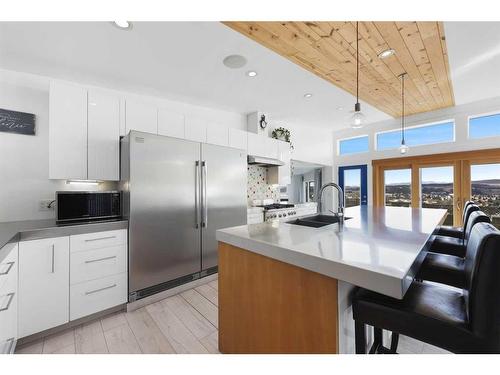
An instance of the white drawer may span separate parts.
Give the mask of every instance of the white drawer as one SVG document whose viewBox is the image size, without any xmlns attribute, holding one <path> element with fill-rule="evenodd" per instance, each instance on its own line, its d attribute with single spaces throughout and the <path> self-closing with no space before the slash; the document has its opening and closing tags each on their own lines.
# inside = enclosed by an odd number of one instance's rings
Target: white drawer
<svg viewBox="0 0 500 375">
<path fill-rule="evenodd" d="M 16 340 L 18 335 L 17 328 L 17 312 L 18 308 L 17 295 L 17 290 L 10 292 L 6 293 L 4 292 L 0 293 L 0 345 L 4 344 L 8 344 L 12 341 L 11 339 Z"/>
<path fill-rule="evenodd" d="M 127 243 L 127 229 L 119 229 L 121 230 L 108 231 L 70 236 L 70 252 L 74 252 L 83 251 L 108 247 L 122 245 Z"/>
<path fill-rule="evenodd" d="M 18 256 L 18 243 L 13 243 L 5 246 L 6 247 L 10 247 L 11 249 L 9 253 L 5 259 L 0 263 L 0 294 L 3 290 L 4 286 L 7 282 L 13 278 L 17 280 Z"/>
<path fill-rule="evenodd" d="M 71 253 L 70 258 L 70 280 L 71 284 L 75 284 L 121 273 L 127 272 L 127 249 L 126 245 L 120 245 L 118 246 L 108 247 L 104 248 L 77 252 Z"/>
<path fill-rule="evenodd" d="M 75 320 L 80 318 L 127 302 L 127 273 L 120 274 L 86 282 L 70 286 L 70 320 Z"/>
</svg>

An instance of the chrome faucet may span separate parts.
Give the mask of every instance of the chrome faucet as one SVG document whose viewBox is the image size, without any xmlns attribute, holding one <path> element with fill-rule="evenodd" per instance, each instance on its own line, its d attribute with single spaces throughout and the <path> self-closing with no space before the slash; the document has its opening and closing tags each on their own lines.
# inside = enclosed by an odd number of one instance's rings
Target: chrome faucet
<svg viewBox="0 0 500 375">
<path fill-rule="evenodd" d="M 325 188 L 329 187 L 333 187 L 337 189 L 338 191 L 338 207 L 337 214 L 341 220 L 342 218 L 343 220 L 345 204 L 344 193 L 342 189 L 338 184 L 331 182 L 322 186 L 318 194 L 317 205 L 318 205 L 317 210 L 318 214 L 322 214 L 322 195 Z"/>
</svg>

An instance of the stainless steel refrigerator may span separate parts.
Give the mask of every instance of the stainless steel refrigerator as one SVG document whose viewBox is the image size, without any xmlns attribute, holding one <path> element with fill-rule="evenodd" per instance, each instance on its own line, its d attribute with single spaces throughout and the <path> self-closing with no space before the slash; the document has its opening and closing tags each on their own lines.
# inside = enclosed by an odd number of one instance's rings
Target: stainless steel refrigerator
<svg viewBox="0 0 500 375">
<path fill-rule="evenodd" d="M 218 229 L 246 223 L 247 151 L 135 131 L 131 131 L 121 142 L 121 180 L 124 199 L 124 215 L 129 219 L 129 301 L 133 301 L 207 275 L 217 272 L 217 243 L 214 232 Z"/>
</svg>

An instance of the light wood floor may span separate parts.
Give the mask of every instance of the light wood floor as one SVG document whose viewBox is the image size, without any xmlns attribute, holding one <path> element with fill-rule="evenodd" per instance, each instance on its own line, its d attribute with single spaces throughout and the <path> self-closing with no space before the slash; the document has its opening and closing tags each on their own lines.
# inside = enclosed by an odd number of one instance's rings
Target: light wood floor
<svg viewBox="0 0 500 375">
<path fill-rule="evenodd" d="M 109 353 L 121 354 L 188 353 L 194 354 L 211 353 L 218 353 L 218 298 L 217 291 L 219 283 L 215 280 L 208 283 L 147 306 L 133 312 L 121 312 L 110 315 L 98 320 L 58 333 L 35 342 L 18 347 L 15 353 L 24 354 L 86 354 Z M 397 352 L 406 354 L 415 353 L 447 353 L 440 349 L 407 337 L 401 337 Z"/>
</svg>

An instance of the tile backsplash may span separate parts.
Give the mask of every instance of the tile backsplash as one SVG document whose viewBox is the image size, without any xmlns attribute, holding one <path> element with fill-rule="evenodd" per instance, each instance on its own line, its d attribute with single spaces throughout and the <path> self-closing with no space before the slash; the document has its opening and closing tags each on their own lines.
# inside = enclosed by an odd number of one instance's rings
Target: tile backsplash
<svg viewBox="0 0 500 375">
<path fill-rule="evenodd" d="M 280 201 L 279 200 L 279 186 L 271 185 L 267 184 L 267 168 L 259 166 L 253 165 L 248 165 L 248 173 L 247 192 L 248 206 L 252 206 L 252 201 L 255 199 L 263 200 L 261 199 L 272 199 L 276 202 Z"/>
</svg>

